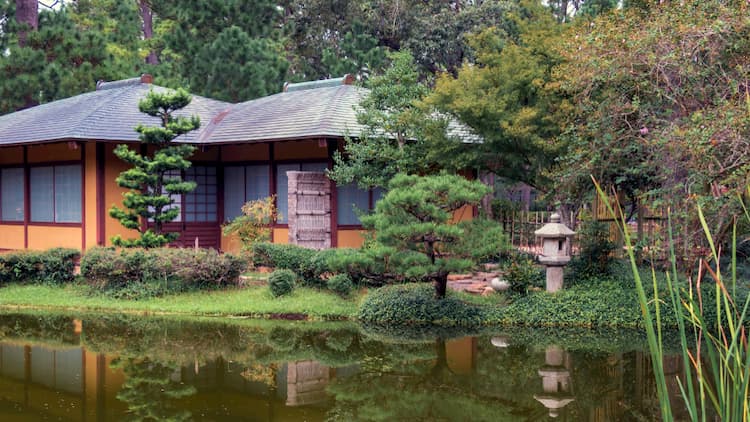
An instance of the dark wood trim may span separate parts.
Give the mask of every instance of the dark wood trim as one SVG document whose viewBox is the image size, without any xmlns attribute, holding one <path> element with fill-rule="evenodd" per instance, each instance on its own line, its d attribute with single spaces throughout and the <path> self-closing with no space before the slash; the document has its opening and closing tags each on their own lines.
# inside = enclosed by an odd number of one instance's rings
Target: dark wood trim
<svg viewBox="0 0 750 422">
<path fill-rule="evenodd" d="M 0 171 L 7 169 L 21 169 L 24 174 L 22 177 L 22 180 L 25 184 L 25 172 L 23 172 L 24 168 L 24 164 L 14 164 L 12 165 L 0 165 Z M 6 220 L 8 221 L 2 219 L 2 212 L 0 212 L 0 225 L 24 225 L 24 220 Z M 0 202 L 2 199 L 2 176 L 0 173 Z M 24 192 L 24 199 L 25 197 L 25 190 Z M 25 202 L 24 207 L 25 209 Z"/>
<path fill-rule="evenodd" d="M 268 159 L 270 173 L 269 182 L 270 183 L 269 190 L 270 195 L 274 196 L 275 200 L 275 207 L 278 213 L 278 199 L 276 189 L 276 178 L 275 159 L 274 148 L 273 143 L 267 143 L 269 160 Z M 270 242 L 273 243 L 275 242 L 275 238 L 274 229 L 278 224 L 275 218 L 274 220 L 270 225 Z"/>
<path fill-rule="evenodd" d="M 86 144 L 84 143 L 79 146 L 81 153 L 80 163 L 81 167 L 81 227 L 82 245 L 81 250 L 83 253 L 86 249 Z"/>
<path fill-rule="evenodd" d="M 225 190 L 224 181 L 224 169 L 225 167 L 223 162 L 222 148 L 218 146 L 217 159 L 218 160 L 215 164 L 217 174 L 216 175 L 217 184 L 216 186 L 217 190 L 216 194 L 217 206 L 217 218 L 218 222 L 217 225 L 219 244 L 219 250 L 221 250 L 221 243 L 223 235 L 221 226 L 225 222 L 224 213 L 225 213 L 224 206 L 224 194 Z"/>
<path fill-rule="evenodd" d="M 337 228 L 339 230 L 365 230 L 363 226 L 361 225 L 338 225 Z"/>
<path fill-rule="evenodd" d="M 329 187 L 330 191 L 329 204 L 331 212 L 330 213 L 330 226 L 331 230 L 330 235 L 330 243 L 332 248 L 338 247 L 338 232 L 339 228 L 338 223 L 338 211 L 337 184 L 329 179 Z M 327 141 L 328 155 L 328 169 L 332 170 L 334 165 L 334 161 L 333 159 L 334 153 L 338 148 L 337 141 L 333 139 L 328 139 Z"/>
<path fill-rule="evenodd" d="M 28 226 L 39 227 L 67 227 L 82 228 L 83 223 L 76 223 L 54 222 L 29 222 Z"/>
<path fill-rule="evenodd" d="M 105 227 L 105 162 L 106 158 L 105 151 L 105 144 L 97 142 L 96 144 L 96 215 L 97 219 L 96 223 L 97 235 L 97 245 L 104 246 L 106 241 Z"/>
<path fill-rule="evenodd" d="M 145 144 L 141 142 L 139 145 L 139 153 L 142 157 L 147 155 L 148 151 L 148 146 Z M 146 218 L 140 217 L 140 221 L 141 233 L 145 232 L 148 228 L 148 222 Z"/>
<path fill-rule="evenodd" d="M 28 245 L 29 241 L 28 237 L 28 228 L 30 220 L 30 169 L 28 165 L 28 147 L 24 145 L 23 150 L 24 181 L 24 249 L 28 249 Z"/>
<path fill-rule="evenodd" d="M 42 162 L 28 163 L 28 168 L 47 167 L 61 166 L 70 165 L 77 165 L 82 164 L 82 160 L 81 159 L 77 160 L 68 160 L 54 161 Z"/>
</svg>

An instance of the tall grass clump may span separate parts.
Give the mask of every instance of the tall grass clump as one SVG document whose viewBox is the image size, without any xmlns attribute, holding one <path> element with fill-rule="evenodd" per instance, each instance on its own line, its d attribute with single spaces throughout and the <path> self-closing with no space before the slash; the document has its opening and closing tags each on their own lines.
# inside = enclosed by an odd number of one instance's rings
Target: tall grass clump
<svg viewBox="0 0 750 422">
<path fill-rule="evenodd" d="M 685 378 L 677 380 L 687 413 L 692 421 L 720 420 L 725 421 L 750 421 L 750 354 L 748 348 L 747 328 L 750 324 L 747 314 L 750 296 L 745 296 L 744 303 L 738 303 L 737 286 L 737 218 L 732 227 L 731 260 L 729 275 L 722 272 L 721 260 L 722 250 L 715 242 L 700 204 L 695 209 L 710 251 L 708 256 L 700 259 L 697 274 L 694 280 L 680 281 L 677 270 L 671 215 L 668 209 L 669 260 L 671 265 L 666 273 L 666 286 L 668 302 L 662 304 L 655 269 L 652 268 L 653 298 L 647 296 L 634 253 L 633 243 L 626 225 L 626 218 L 619 204 L 611 204 L 607 196 L 595 181 L 598 194 L 616 220 L 622 233 L 634 278 L 642 315 L 645 323 L 661 412 L 664 421 L 675 421 L 663 367 L 664 354 L 661 318 L 663 306 L 671 307 L 676 316 Z M 740 198 L 745 217 L 750 223 L 750 214 Z M 715 300 L 708 300 L 706 293 L 711 293 Z M 653 301 L 654 313 L 648 307 Z"/>
</svg>

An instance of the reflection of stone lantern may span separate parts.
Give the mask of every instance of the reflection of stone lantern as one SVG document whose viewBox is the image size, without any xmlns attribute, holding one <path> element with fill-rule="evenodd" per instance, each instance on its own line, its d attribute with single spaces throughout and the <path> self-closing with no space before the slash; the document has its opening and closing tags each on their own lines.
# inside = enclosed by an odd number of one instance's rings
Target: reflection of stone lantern
<svg viewBox="0 0 750 422">
<path fill-rule="evenodd" d="M 570 372 L 567 368 L 565 360 L 566 354 L 562 349 L 556 346 L 549 346 L 545 353 L 545 365 L 537 372 L 542 378 L 543 394 L 534 395 L 534 398 L 545 406 L 549 411 L 549 416 L 554 418 L 560 415 L 560 410 L 574 400 L 571 390 L 571 379 Z"/>
<path fill-rule="evenodd" d="M 563 267 L 569 262 L 571 258 L 569 254 L 569 245 L 570 239 L 576 233 L 560 222 L 560 215 L 554 212 L 550 217 L 550 222 L 546 224 L 541 228 L 535 231 L 536 237 L 541 238 L 543 243 L 543 252 L 539 257 L 539 261 L 546 266 L 546 288 L 548 292 L 555 292 L 563 288 Z"/>
</svg>

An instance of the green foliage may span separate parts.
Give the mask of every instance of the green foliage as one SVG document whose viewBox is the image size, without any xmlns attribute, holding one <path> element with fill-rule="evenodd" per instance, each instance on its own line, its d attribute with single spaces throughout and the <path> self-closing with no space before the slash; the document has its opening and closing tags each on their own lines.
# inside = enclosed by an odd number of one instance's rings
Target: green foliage
<svg viewBox="0 0 750 422">
<path fill-rule="evenodd" d="M 284 296 L 290 294 L 294 289 L 296 282 L 297 276 L 293 271 L 286 269 L 280 269 L 273 272 L 270 276 L 268 280 L 269 289 L 274 297 Z"/>
<path fill-rule="evenodd" d="M 270 267 L 276 269 L 287 269 L 301 275 L 312 260 L 317 251 L 310 249 L 301 247 L 297 245 L 289 244 L 259 243 L 255 243 L 252 248 L 253 254 L 253 261 L 255 265 Z"/>
<path fill-rule="evenodd" d="M 339 295 L 343 297 L 349 296 L 354 288 L 354 285 L 350 277 L 346 274 L 336 274 L 328 279 L 326 285 L 328 289 Z"/>
<path fill-rule="evenodd" d="M 544 271 L 540 266 L 536 264 L 532 257 L 521 254 L 514 254 L 503 266 L 502 278 L 510 284 L 510 291 L 522 295 L 526 295 L 531 287 L 544 287 L 544 282 L 545 278 Z"/>
<path fill-rule="evenodd" d="M 242 259 L 229 254 L 221 254 L 212 249 L 168 248 L 144 249 L 125 249 L 118 251 L 112 248 L 92 248 L 81 258 L 81 274 L 94 289 L 119 298 L 130 299 L 139 299 L 186 291 L 223 288 L 237 284 L 239 276 L 248 264 Z"/>
<path fill-rule="evenodd" d="M 192 165 L 187 159 L 195 150 L 195 146 L 171 143 L 175 138 L 198 128 L 200 124 L 198 117 L 185 118 L 172 116 L 174 112 L 183 108 L 190 103 L 191 97 L 185 90 L 179 89 L 173 92 L 160 92 L 150 91 L 146 98 L 139 102 L 139 111 L 161 119 L 161 127 L 147 127 L 140 125 L 136 127 L 141 143 L 155 148 L 152 155 L 142 155 L 124 144 L 118 145 L 114 151 L 116 156 L 132 166 L 117 177 L 116 181 L 119 186 L 130 190 L 124 193 L 123 205 L 126 210 L 113 205 L 108 214 L 119 221 L 125 228 L 137 231 L 141 235 L 135 239 L 125 239 L 118 235 L 112 238 L 113 245 L 124 247 L 141 247 L 146 248 L 161 247 L 177 239 L 179 233 L 165 232 L 163 225 L 177 218 L 181 208 L 175 207 L 173 196 L 189 193 L 196 188 L 195 182 L 187 182 L 172 174 L 188 169 Z M 153 222 L 153 228 L 141 228 L 144 221 Z"/>
<path fill-rule="evenodd" d="M 370 91 L 366 98 L 360 102 L 361 110 L 357 115 L 357 121 L 364 127 L 360 134 L 353 134 L 345 140 L 343 154 L 337 151 L 334 157 L 335 163 L 333 170 L 329 172 L 329 177 L 340 185 L 355 182 L 362 188 L 368 188 L 376 186 L 385 187 L 391 178 L 398 173 L 411 174 L 424 174 L 434 172 L 436 167 L 445 167 L 448 163 L 431 156 L 428 139 L 433 140 L 438 134 L 445 136 L 446 121 L 432 115 L 418 104 L 429 92 L 428 86 L 421 82 L 413 58 L 408 51 L 391 54 L 392 63 L 383 75 L 369 79 L 367 85 Z"/>
<path fill-rule="evenodd" d="M 610 239 L 609 224 L 592 220 L 584 223 L 578 230 L 579 250 L 579 254 L 572 259 L 568 266 L 570 269 L 570 279 L 577 282 L 606 277 L 612 273 L 612 267 L 614 260 L 613 253 L 615 249 L 615 245 Z"/>
<path fill-rule="evenodd" d="M 435 176 L 417 176 L 397 175 L 390 183 L 388 193 L 377 204 L 374 214 L 362 217 L 363 226 L 374 231 L 374 243 L 393 250 L 392 256 L 397 257 L 392 263 L 392 271 L 405 277 L 435 282 L 436 296 L 444 297 L 448 273 L 469 270 L 476 259 L 486 257 L 488 252 L 499 251 L 507 244 L 499 226 L 488 221 L 453 224 L 454 212 L 464 207 L 476 206 L 489 189 L 478 181 L 470 181 L 460 176 L 443 174 Z M 487 242 L 477 254 L 467 246 L 474 240 L 469 235 L 474 235 Z M 478 236 L 479 230 L 469 230 L 475 224 L 483 230 L 491 230 L 491 236 Z"/>
<path fill-rule="evenodd" d="M 369 242 L 359 249 L 337 248 L 336 253 L 329 257 L 328 263 L 331 272 L 337 274 L 347 274 L 356 285 L 364 285 L 377 287 L 405 280 L 403 276 L 393 271 L 397 266 L 393 265 L 399 258 L 392 248 Z"/>
<path fill-rule="evenodd" d="M 545 188 L 550 183 L 545 172 L 553 165 L 560 148 L 551 139 L 559 133 L 562 127 L 557 112 L 564 114 L 564 104 L 551 88 L 553 68 L 561 62 L 561 57 L 553 48 L 561 30 L 541 4 L 523 1 L 518 10 L 507 15 L 512 29 L 497 27 L 486 28 L 468 38 L 477 60 L 463 64 L 455 77 L 448 73 L 439 75 L 434 90 L 427 99 L 427 103 L 441 111 L 457 118 L 482 137 L 483 142 L 466 151 L 462 160 L 468 163 L 467 167 L 476 167 L 516 181 L 522 181 L 532 186 Z"/>
<path fill-rule="evenodd" d="M 60 284 L 71 282 L 74 278 L 74 269 L 76 261 L 80 258 L 80 251 L 74 249 L 54 248 L 44 251 L 29 251 L 13 252 L 0 254 L 0 285 L 11 283 L 37 283 Z"/>
<path fill-rule="evenodd" d="M 253 38 L 236 25 L 225 28 L 210 44 L 203 45 L 195 60 L 192 72 L 186 75 L 194 92 L 224 101 L 239 102 L 279 92 L 285 79 L 288 64 L 283 54 L 283 49 L 279 44 L 264 38 Z"/>
<path fill-rule="evenodd" d="M 461 301 L 450 295 L 441 299 L 436 298 L 433 290 L 430 286 L 420 283 L 389 286 L 381 288 L 370 293 L 361 304 L 358 315 L 359 320 L 366 323 L 390 326 L 414 326 L 427 325 L 471 327 L 482 325 L 483 313 L 479 307 Z"/>
<path fill-rule="evenodd" d="M 67 97 L 91 90 L 97 80 L 109 80 L 130 77 L 139 70 L 140 25 L 135 2 L 115 2 L 111 0 L 92 0 L 69 3 L 58 10 L 40 9 L 38 31 L 28 31 L 26 44 L 22 47 L 18 45 L 19 28 L 15 21 L 12 11 L 0 3 L 0 47 L 4 53 L 0 57 L 0 114 Z"/>
<path fill-rule="evenodd" d="M 744 191 L 750 160 L 746 143 L 750 130 L 750 110 L 747 100 L 747 81 L 750 64 L 750 24 L 747 20 L 747 3 L 735 1 L 720 2 L 712 1 L 663 2 L 633 1 L 625 9 L 601 17 L 592 24 L 580 22 L 558 47 L 564 61 L 554 72 L 557 85 L 572 107 L 567 110 L 567 130 L 562 138 L 569 150 L 561 159 L 557 174 L 559 197 L 565 201 L 594 196 L 591 175 L 608 190 L 612 187 L 626 198 L 627 203 L 646 204 L 652 209 L 671 207 L 676 236 L 687 238 L 678 240 L 680 257 L 692 263 L 698 246 L 706 246 L 695 213 L 690 212 L 696 200 L 704 207 L 708 223 L 719 244 L 726 242 L 731 221 L 739 206 L 734 199 Z"/>
<path fill-rule="evenodd" d="M 223 227 L 222 231 L 224 235 L 237 235 L 241 244 L 242 250 L 247 253 L 253 252 L 253 245 L 259 242 L 267 242 L 270 240 L 271 230 L 270 224 L 276 219 L 278 215 L 275 203 L 275 197 L 271 196 L 266 198 L 247 202 L 242 207 L 242 214 Z"/>
</svg>

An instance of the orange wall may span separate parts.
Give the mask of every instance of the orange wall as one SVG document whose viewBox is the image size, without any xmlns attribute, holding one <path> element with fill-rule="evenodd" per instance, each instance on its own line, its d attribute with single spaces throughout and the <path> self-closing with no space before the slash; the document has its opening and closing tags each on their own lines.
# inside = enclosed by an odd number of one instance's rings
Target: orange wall
<svg viewBox="0 0 750 422">
<path fill-rule="evenodd" d="M 109 216 L 109 209 L 114 205 L 122 206 L 122 194 L 128 190 L 118 186 L 115 181 L 118 175 L 129 167 L 128 165 L 115 156 L 113 152 L 115 145 L 111 144 L 105 144 L 105 161 L 104 184 L 105 192 L 104 199 L 105 219 L 104 223 L 105 229 L 104 237 L 106 246 L 112 246 L 111 238 L 118 234 L 125 238 L 133 238 L 137 237 L 137 231 L 126 229 L 116 220 Z"/>
<path fill-rule="evenodd" d="M 241 245 L 236 235 L 226 236 L 222 234 L 221 239 L 221 247 L 222 251 L 227 252 L 236 253 L 241 250 Z"/>
<path fill-rule="evenodd" d="M 337 247 L 341 247 L 358 248 L 362 246 L 364 240 L 362 235 L 363 231 L 359 230 L 338 230 L 337 237 Z"/>
<path fill-rule="evenodd" d="M 97 228 L 96 178 L 96 145 L 93 141 L 85 144 L 86 151 L 85 172 L 85 222 L 84 220 L 86 230 L 85 237 L 85 249 L 96 246 L 97 234 L 96 232 Z"/>
<path fill-rule="evenodd" d="M 24 249 L 24 229 L 23 225 L 0 225 L 0 249 Z"/>
<path fill-rule="evenodd" d="M 71 148 L 67 142 L 50 144 L 40 145 L 33 145 L 28 147 L 28 161 L 31 163 L 37 163 L 55 161 L 73 161 L 81 159 L 81 153 L 83 146 L 78 144 L 77 148 Z"/>
<path fill-rule="evenodd" d="M 221 157 L 223 162 L 242 161 L 255 161 L 268 160 L 270 159 L 269 150 L 269 144 L 250 144 L 248 145 L 234 145 L 222 146 Z"/>
<path fill-rule="evenodd" d="M 23 147 L 8 147 L 0 149 L 0 164 L 23 164 Z"/>
<path fill-rule="evenodd" d="M 273 231 L 273 242 L 279 244 L 285 244 L 289 243 L 289 239 L 288 238 L 289 234 L 289 230 L 286 228 L 274 228 Z"/>
<path fill-rule="evenodd" d="M 309 140 L 305 141 L 281 142 L 274 143 L 274 160 L 311 159 L 320 158 L 327 159 L 328 157 L 328 149 L 326 144 L 324 142 L 322 148 L 319 144 L 317 140 Z"/>
<path fill-rule="evenodd" d="M 471 337 L 458 338 L 460 339 L 447 340 L 445 343 L 447 366 L 456 374 L 468 374 L 472 371 L 476 357 L 476 339 Z"/>
<path fill-rule="evenodd" d="M 78 227 L 40 226 L 30 225 L 28 228 L 28 248 L 40 250 L 58 247 L 81 249 L 82 229 Z"/>
</svg>

